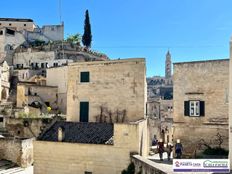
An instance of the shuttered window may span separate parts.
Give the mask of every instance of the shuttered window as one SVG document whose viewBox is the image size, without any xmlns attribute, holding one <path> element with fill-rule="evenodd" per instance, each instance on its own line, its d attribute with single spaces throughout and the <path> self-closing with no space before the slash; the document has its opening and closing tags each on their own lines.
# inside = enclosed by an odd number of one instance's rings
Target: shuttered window
<svg viewBox="0 0 232 174">
<path fill-rule="evenodd" d="M 184 115 L 187 116 L 199 117 L 200 116 L 205 116 L 205 102 L 203 101 L 185 101 L 184 104 Z"/>
<path fill-rule="evenodd" d="M 80 75 L 80 82 L 89 82 L 89 72 L 81 72 Z"/>
</svg>

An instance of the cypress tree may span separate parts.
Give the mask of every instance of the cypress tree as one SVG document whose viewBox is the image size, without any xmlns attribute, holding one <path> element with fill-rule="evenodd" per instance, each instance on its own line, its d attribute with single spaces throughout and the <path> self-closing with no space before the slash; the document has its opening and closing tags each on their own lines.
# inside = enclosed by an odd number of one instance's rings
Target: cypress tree
<svg viewBox="0 0 232 174">
<path fill-rule="evenodd" d="M 91 26 L 89 16 L 88 10 L 86 10 L 85 14 L 84 29 L 84 33 L 82 37 L 82 41 L 83 45 L 87 47 L 88 48 L 92 47 L 91 46 L 92 37 L 91 30 Z"/>
</svg>

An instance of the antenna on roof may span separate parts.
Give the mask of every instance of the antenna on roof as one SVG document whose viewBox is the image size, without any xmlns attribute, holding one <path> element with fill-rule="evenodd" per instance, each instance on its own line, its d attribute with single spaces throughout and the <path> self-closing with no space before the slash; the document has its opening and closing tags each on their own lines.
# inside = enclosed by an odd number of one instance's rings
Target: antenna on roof
<svg viewBox="0 0 232 174">
<path fill-rule="evenodd" d="M 62 0 L 58 0 L 59 2 L 59 15 L 60 25 L 62 22 L 62 9 L 61 4 L 62 6 L 61 1 Z"/>
<path fill-rule="evenodd" d="M 60 24 L 63 25 L 62 20 L 62 5 L 61 0 L 57 0 L 59 1 L 59 16 Z M 62 40 L 62 56 L 64 60 L 64 42 L 63 44 L 64 41 L 64 37 Z"/>
</svg>

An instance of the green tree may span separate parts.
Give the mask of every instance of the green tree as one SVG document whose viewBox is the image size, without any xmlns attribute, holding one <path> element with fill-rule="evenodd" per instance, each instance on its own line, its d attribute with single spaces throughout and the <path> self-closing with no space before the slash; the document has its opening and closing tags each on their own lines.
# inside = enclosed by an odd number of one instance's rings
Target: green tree
<svg viewBox="0 0 232 174">
<path fill-rule="evenodd" d="M 79 33 L 75 33 L 77 34 L 69 35 L 66 39 L 66 41 L 72 43 L 76 44 L 80 44 L 81 40 L 81 35 Z"/>
<path fill-rule="evenodd" d="M 86 10 L 85 14 L 84 29 L 84 33 L 82 37 L 82 41 L 83 45 L 87 47 L 88 48 L 92 47 L 91 46 L 92 38 L 91 30 L 91 26 L 89 16 L 88 10 Z"/>
</svg>

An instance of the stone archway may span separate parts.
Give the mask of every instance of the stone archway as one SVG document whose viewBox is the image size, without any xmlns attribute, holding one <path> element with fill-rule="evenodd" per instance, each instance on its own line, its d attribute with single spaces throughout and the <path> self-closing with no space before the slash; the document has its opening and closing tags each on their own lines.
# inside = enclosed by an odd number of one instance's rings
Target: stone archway
<svg viewBox="0 0 232 174">
<path fill-rule="evenodd" d="M 2 100 L 6 100 L 7 98 L 7 93 L 5 88 L 3 88 L 1 92 L 1 98 Z"/>
</svg>

